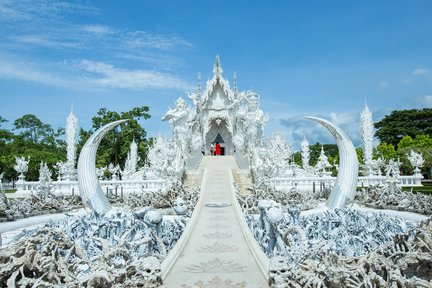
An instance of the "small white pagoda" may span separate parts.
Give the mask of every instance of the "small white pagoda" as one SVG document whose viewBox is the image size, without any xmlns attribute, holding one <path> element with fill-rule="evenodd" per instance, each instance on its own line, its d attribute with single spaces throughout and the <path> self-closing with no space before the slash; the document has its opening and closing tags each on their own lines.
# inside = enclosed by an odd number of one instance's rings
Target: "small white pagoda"
<svg viewBox="0 0 432 288">
<path fill-rule="evenodd" d="M 174 109 L 170 109 L 162 118 L 162 120 L 169 121 L 172 127 L 174 141 L 180 147 L 177 160 L 182 157 L 185 162 L 193 163 L 203 155 L 209 154 L 211 144 L 220 143 L 222 148 L 222 155 L 235 155 L 239 162 L 248 161 L 250 165 L 255 157 L 257 147 L 262 145 L 263 130 L 268 118 L 259 107 L 259 95 L 250 91 L 239 92 L 237 88 L 237 79 L 234 73 L 234 86 L 232 90 L 229 83 L 222 75 L 223 71 L 218 54 L 213 69 L 213 77 L 207 82 L 205 91 L 203 93 L 199 79 L 197 92 L 187 95 L 194 103 L 194 107 L 188 107 L 183 99 L 179 98 Z"/>
</svg>

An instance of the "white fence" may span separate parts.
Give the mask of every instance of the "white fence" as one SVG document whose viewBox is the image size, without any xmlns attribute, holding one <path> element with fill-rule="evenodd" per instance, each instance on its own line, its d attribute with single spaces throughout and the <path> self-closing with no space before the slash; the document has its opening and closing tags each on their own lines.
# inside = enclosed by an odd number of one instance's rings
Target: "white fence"
<svg viewBox="0 0 432 288">
<path fill-rule="evenodd" d="M 125 195 L 131 193 L 135 193 L 155 191 L 163 191 L 166 189 L 167 183 L 164 179 L 157 179 L 155 180 L 123 180 L 119 181 L 113 180 L 100 180 L 99 182 L 101 185 L 104 192 L 114 194 L 121 195 Z M 50 183 L 53 185 L 53 192 L 56 194 L 62 194 L 66 195 L 75 194 L 79 194 L 78 185 L 78 181 L 54 181 Z M 17 193 L 21 193 L 26 194 L 26 192 L 36 191 L 39 185 L 39 181 L 26 181 L 22 182 L 16 182 Z"/>
<path fill-rule="evenodd" d="M 289 177 L 273 178 L 265 182 L 270 186 L 278 190 L 288 190 L 294 188 L 298 189 L 300 191 L 317 191 L 322 189 L 323 185 L 329 184 L 334 185 L 337 178 L 336 177 L 326 176 L 320 177 Z M 358 183 L 358 187 L 367 187 L 373 185 L 385 185 L 389 181 L 394 179 L 384 176 L 377 176 L 359 176 Z M 403 187 L 422 186 L 421 181 L 423 179 L 423 175 L 417 174 L 415 175 L 403 176 L 399 176 L 395 179 L 402 188 Z"/>
</svg>

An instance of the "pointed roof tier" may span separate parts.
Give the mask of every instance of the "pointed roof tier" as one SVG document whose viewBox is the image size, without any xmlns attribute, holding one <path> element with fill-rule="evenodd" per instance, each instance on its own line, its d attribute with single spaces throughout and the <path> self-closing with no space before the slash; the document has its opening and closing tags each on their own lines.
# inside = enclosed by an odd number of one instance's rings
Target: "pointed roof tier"
<svg viewBox="0 0 432 288">
<path fill-rule="evenodd" d="M 220 58 L 219 55 L 216 55 L 216 59 L 213 68 L 213 75 L 212 79 L 208 80 L 206 84 L 206 89 L 204 93 L 204 97 L 203 104 L 205 104 L 208 100 L 219 83 L 223 91 L 228 98 L 230 102 L 234 101 L 234 94 L 230 87 L 229 82 L 222 76 L 223 70 L 220 62 Z"/>
</svg>

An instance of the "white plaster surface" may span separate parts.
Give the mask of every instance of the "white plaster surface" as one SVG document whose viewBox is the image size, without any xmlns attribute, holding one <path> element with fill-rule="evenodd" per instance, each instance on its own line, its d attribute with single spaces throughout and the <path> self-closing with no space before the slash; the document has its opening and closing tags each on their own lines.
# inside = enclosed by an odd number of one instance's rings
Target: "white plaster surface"
<svg viewBox="0 0 432 288">
<path fill-rule="evenodd" d="M 255 288 L 268 287 L 267 280 L 256 263 L 245 237 L 242 232 L 240 224 L 235 211 L 228 168 L 238 169 L 232 156 L 206 156 L 200 164 L 200 169 L 207 169 L 206 183 L 203 183 L 203 191 L 200 212 L 189 238 L 171 269 L 164 280 L 164 286 L 169 287 L 251 287 Z M 221 208 L 209 207 L 205 204 L 226 204 L 230 206 Z"/>
</svg>

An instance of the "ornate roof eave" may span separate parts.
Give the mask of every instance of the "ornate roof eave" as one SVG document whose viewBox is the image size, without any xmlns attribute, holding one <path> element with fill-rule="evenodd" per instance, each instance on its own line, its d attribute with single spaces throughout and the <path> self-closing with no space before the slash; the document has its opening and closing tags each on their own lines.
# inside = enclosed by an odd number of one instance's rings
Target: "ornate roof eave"
<svg viewBox="0 0 432 288">
<path fill-rule="evenodd" d="M 213 70 L 213 75 L 212 79 L 208 80 L 206 84 L 206 89 L 204 93 L 204 98 L 203 103 L 207 102 L 209 98 L 217 84 L 218 83 L 220 84 L 224 92 L 228 97 L 229 101 L 234 101 L 234 94 L 230 87 L 229 82 L 229 81 L 224 78 L 222 74 L 223 71 L 220 63 L 219 56 L 220 55 L 217 55 Z"/>
</svg>

